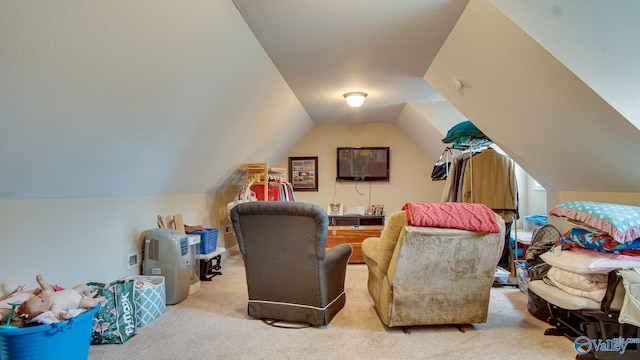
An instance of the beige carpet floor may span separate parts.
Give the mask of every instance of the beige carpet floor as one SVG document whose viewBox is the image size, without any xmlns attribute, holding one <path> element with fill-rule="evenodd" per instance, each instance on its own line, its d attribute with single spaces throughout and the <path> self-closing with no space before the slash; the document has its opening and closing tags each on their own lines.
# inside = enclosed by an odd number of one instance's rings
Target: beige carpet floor
<svg viewBox="0 0 640 360">
<path fill-rule="evenodd" d="M 247 294 L 243 264 L 238 253 L 229 255 L 222 263 L 223 275 L 214 277 L 211 282 L 201 282 L 201 289 L 179 304 L 167 306 L 166 312 L 142 328 L 126 344 L 94 345 L 90 347 L 90 359 L 331 359 L 530 359 L 574 359 L 576 354 L 572 341 L 565 337 L 544 336 L 544 330 L 550 326 L 531 315 L 527 310 L 527 296 L 515 288 L 492 288 L 488 323 L 463 326 L 464 334 L 454 326 L 436 326 L 412 327 L 407 335 L 402 329 L 390 329 L 382 325 L 376 314 L 366 288 L 367 271 L 365 265 L 349 265 L 346 280 L 347 304 L 328 326 L 320 328 L 288 329 L 275 328 L 246 315 Z"/>
</svg>

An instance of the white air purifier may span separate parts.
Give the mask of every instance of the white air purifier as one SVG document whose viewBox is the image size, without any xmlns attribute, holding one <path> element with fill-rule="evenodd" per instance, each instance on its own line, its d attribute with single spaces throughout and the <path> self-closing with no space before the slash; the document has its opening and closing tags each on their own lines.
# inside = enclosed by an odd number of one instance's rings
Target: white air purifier
<svg viewBox="0 0 640 360">
<path fill-rule="evenodd" d="M 193 271 L 192 258 L 188 239 L 186 233 L 164 228 L 156 228 L 149 231 L 146 237 L 143 267 L 143 275 L 165 276 L 166 304 L 176 304 L 182 301 L 188 296 L 190 284 L 191 272 Z"/>
</svg>

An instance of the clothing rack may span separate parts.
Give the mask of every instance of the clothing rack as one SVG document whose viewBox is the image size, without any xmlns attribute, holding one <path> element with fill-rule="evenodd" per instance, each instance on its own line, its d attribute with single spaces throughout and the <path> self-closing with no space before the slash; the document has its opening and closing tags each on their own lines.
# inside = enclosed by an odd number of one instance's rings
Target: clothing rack
<svg viewBox="0 0 640 360">
<path fill-rule="evenodd" d="M 268 163 L 249 163 L 245 165 L 245 185 L 247 185 L 247 189 L 251 189 L 251 186 L 260 184 L 264 185 L 264 198 L 268 198 Z"/>
<path fill-rule="evenodd" d="M 511 230 L 508 235 L 505 228 L 505 239 L 509 253 L 509 270 L 512 276 L 516 276 L 516 270 L 515 261 L 517 257 L 518 248 L 517 227 L 518 209 L 505 209 L 491 208 L 495 212 L 512 212 L 512 227 L 514 230 L 514 237 L 515 249 L 511 248 L 510 244 Z M 485 148 L 488 148 L 493 142 L 487 138 L 482 141 L 474 142 L 469 143 L 469 151 L 470 155 L 469 162 L 469 175 L 471 183 L 471 189 L 470 202 L 474 204 L 473 173 L 473 155 L 474 151 L 481 151 Z M 516 200 L 517 198 L 517 183 L 516 185 Z M 509 156 L 509 161 L 513 162 L 513 160 Z M 506 240 L 507 235 L 509 240 Z"/>
<path fill-rule="evenodd" d="M 245 186 L 249 191 L 253 186 L 262 185 L 263 191 L 263 199 L 269 200 L 268 190 L 269 186 L 269 182 L 287 183 L 287 168 L 269 167 L 268 163 L 262 162 L 264 163 L 247 163 L 245 166 Z"/>
<path fill-rule="evenodd" d="M 508 206 L 511 199 L 506 197 L 501 200 L 492 200 L 487 198 L 487 196 L 481 196 L 475 193 L 479 189 L 474 189 L 474 179 L 477 174 L 474 174 L 474 154 L 491 147 L 493 141 L 483 133 L 473 124 L 469 121 L 464 121 L 452 127 L 442 141 L 446 144 L 451 144 L 448 148 L 457 149 L 463 151 L 463 160 L 469 163 L 463 166 L 464 177 L 459 178 L 460 182 L 454 185 L 447 184 L 443 193 L 443 199 L 450 199 L 447 201 L 464 201 L 472 203 L 480 202 L 485 204 L 498 214 L 506 218 L 511 218 L 512 226 L 517 227 L 518 209 L 517 181 L 515 179 L 515 174 L 507 175 L 515 181 L 513 198 L 515 207 L 514 209 L 492 209 L 501 202 Z M 504 258 L 505 263 L 508 263 L 513 275 L 515 275 L 515 258 L 513 255 L 513 250 L 510 245 L 511 235 L 505 230 L 505 246 L 508 251 L 508 258 Z M 514 170 L 513 159 L 507 156 L 509 163 L 508 165 L 503 162 L 505 169 Z M 516 243 L 515 247 L 517 252 L 517 230 L 516 233 Z M 468 182 L 465 187 L 462 180 Z M 468 158 L 464 158 L 467 152 L 469 153 Z M 448 197 L 445 192 L 449 189 Z M 453 173 L 458 177 L 457 171 Z M 452 179 L 453 182 L 458 179 Z"/>
</svg>

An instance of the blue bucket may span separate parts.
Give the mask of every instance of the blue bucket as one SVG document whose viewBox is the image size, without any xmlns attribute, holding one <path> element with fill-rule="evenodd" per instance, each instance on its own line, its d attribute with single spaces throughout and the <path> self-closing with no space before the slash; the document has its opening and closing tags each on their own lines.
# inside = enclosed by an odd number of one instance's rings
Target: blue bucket
<svg viewBox="0 0 640 360">
<path fill-rule="evenodd" d="M 88 359 L 94 316 L 100 307 L 98 306 L 71 319 L 51 324 L 19 328 L 0 325 L 0 360 L 49 359 Z"/>
</svg>

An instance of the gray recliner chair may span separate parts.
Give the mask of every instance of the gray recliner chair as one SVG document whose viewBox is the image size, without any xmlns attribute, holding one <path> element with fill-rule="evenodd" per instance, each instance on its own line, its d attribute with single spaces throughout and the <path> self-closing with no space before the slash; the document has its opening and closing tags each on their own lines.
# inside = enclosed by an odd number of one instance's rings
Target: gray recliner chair
<svg viewBox="0 0 640 360">
<path fill-rule="evenodd" d="M 325 210 L 316 205 L 299 202 L 273 202 L 259 201 L 239 204 L 232 208 L 230 215 L 233 226 L 244 261 L 249 298 L 248 307 L 248 315 L 254 318 L 280 320 L 291 322 L 307 323 L 313 326 L 325 326 L 341 310 L 345 303 L 344 283 L 347 263 L 352 251 L 351 244 L 341 244 L 325 250 L 328 227 L 328 218 Z"/>
</svg>

